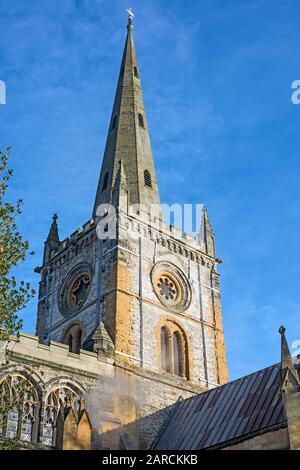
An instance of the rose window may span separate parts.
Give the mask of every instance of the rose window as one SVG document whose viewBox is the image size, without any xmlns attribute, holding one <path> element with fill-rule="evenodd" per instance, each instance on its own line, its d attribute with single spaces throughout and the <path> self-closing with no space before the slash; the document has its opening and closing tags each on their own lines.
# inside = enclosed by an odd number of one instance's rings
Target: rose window
<svg viewBox="0 0 300 470">
<path fill-rule="evenodd" d="M 169 262 L 165 261 L 161 261 L 154 265 L 151 271 L 151 280 L 155 294 L 159 300 L 164 306 L 181 313 L 189 307 L 191 299 L 191 290 L 189 282 L 185 275 L 180 268 Z"/>
<path fill-rule="evenodd" d="M 158 281 L 157 286 L 159 290 L 159 294 L 165 298 L 165 300 L 174 300 L 177 296 L 178 293 L 174 283 L 172 280 L 165 276 L 159 278 L 159 283 Z"/>
<path fill-rule="evenodd" d="M 89 293 L 91 288 L 92 280 L 92 272 L 91 267 L 87 264 L 83 263 L 79 265 L 66 277 L 61 286 L 58 297 L 59 301 L 59 306 L 60 310 L 64 315 L 68 315 L 72 313 L 81 309 L 84 305 L 88 298 Z"/>
<path fill-rule="evenodd" d="M 81 307 L 86 299 L 90 283 L 90 279 L 88 275 L 84 274 L 77 278 L 73 284 L 70 289 L 70 302 L 72 306 Z"/>
</svg>

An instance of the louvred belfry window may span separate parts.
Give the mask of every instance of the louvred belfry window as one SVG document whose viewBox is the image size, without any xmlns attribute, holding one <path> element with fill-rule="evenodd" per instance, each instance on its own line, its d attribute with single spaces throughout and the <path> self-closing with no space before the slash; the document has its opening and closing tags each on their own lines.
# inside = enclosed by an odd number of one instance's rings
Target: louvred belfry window
<svg viewBox="0 0 300 470">
<path fill-rule="evenodd" d="M 145 186 L 147 186 L 151 188 L 152 186 L 152 181 L 150 173 L 148 170 L 145 170 L 144 173 L 144 182 Z"/>
<path fill-rule="evenodd" d="M 144 119 L 142 114 L 138 114 L 138 118 L 139 126 L 143 128 L 145 127 L 144 123 Z"/>
</svg>

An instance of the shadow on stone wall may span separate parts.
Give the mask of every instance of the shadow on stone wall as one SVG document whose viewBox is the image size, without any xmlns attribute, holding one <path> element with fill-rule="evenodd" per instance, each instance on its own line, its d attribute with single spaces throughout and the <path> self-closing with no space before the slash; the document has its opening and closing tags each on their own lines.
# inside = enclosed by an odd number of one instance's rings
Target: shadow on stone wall
<svg viewBox="0 0 300 470">
<path fill-rule="evenodd" d="M 102 427 L 111 428 L 103 432 L 92 431 L 92 449 L 115 450 L 130 450 L 149 449 L 164 429 L 171 417 L 176 407 L 176 403 L 172 405 L 147 416 L 134 421 L 123 426 L 118 420 L 110 420 L 102 423 Z"/>
</svg>

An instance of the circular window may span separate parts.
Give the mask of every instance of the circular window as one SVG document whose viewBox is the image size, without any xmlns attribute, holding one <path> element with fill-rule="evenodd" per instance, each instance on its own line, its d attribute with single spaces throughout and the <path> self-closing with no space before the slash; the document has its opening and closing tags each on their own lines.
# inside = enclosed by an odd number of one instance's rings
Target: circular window
<svg viewBox="0 0 300 470">
<path fill-rule="evenodd" d="M 86 273 L 82 273 L 77 276 L 77 277 L 72 283 L 69 290 L 69 296 L 68 301 L 69 305 L 73 308 L 80 308 L 83 304 L 86 299 L 88 292 L 90 284 L 90 276 Z"/>
<path fill-rule="evenodd" d="M 60 311 L 64 314 L 70 314 L 81 309 L 85 302 L 88 296 L 90 290 L 92 277 L 91 272 L 90 266 L 86 265 L 80 265 L 73 270 L 66 278 L 63 283 L 59 292 L 59 305 Z"/>
<path fill-rule="evenodd" d="M 152 267 L 151 275 L 151 279 L 154 291 L 156 295 L 162 304 L 178 311 L 183 311 L 187 309 L 190 304 L 191 298 L 191 291 L 189 283 L 183 272 L 176 266 L 171 263 L 165 262 L 159 262 Z"/>
</svg>

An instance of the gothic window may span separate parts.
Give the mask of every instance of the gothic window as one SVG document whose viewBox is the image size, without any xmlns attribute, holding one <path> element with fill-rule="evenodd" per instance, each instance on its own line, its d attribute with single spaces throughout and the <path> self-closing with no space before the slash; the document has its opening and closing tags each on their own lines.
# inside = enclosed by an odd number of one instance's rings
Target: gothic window
<svg viewBox="0 0 300 470">
<path fill-rule="evenodd" d="M 167 321 L 166 325 L 163 326 L 160 331 L 161 353 L 161 367 L 163 371 L 182 377 L 189 379 L 189 371 L 188 352 L 186 336 L 181 328 L 175 323 L 171 321 Z"/>
<path fill-rule="evenodd" d="M 21 433 L 20 438 L 22 441 L 31 442 L 32 438 L 33 423 L 34 423 L 32 416 L 29 414 L 25 416 L 22 423 Z M 30 413 L 30 411 L 28 408 L 28 413 Z"/>
<path fill-rule="evenodd" d="M 150 172 L 146 169 L 144 172 L 144 184 L 149 187 L 151 188 L 152 186 L 152 182 Z"/>
<path fill-rule="evenodd" d="M 48 419 L 45 423 L 43 427 L 43 435 L 42 440 L 43 444 L 48 446 L 52 446 L 54 442 L 54 422 L 52 422 L 51 418 L 50 420 Z"/>
<path fill-rule="evenodd" d="M 18 425 L 19 421 L 19 413 L 18 409 L 13 409 L 8 412 L 6 426 L 6 437 L 14 439 L 17 438 Z"/>
<path fill-rule="evenodd" d="M 54 390 L 48 395 L 45 401 L 42 430 L 42 443 L 47 446 L 55 446 L 56 437 L 55 430 L 58 416 L 61 408 L 75 407 L 79 398 L 78 396 L 74 391 L 67 387 L 63 387 Z"/>
<path fill-rule="evenodd" d="M 80 329 L 79 328 L 77 332 L 77 336 L 76 340 L 77 339 L 78 352 L 78 354 L 81 346 L 82 338 L 82 330 Z"/>
<path fill-rule="evenodd" d="M 81 324 L 76 323 L 69 327 L 62 337 L 62 341 L 63 343 L 68 345 L 69 347 L 69 351 L 73 353 L 78 354 L 80 353 L 81 344 L 82 340 L 82 329 L 80 325 Z"/>
<path fill-rule="evenodd" d="M 134 76 L 137 78 L 139 78 L 138 71 L 136 66 L 134 66 Z"/>
<path fill-rule="evenodd" d="M 142 114 L 138 114 L 138 118 L 139 126 L 143 128 L 145 127 L 144 123 L 144 119 Z"/>
<path fill-rule="evenodd" d="M 162 326 L 161 331 L 161 361 L 162 369 L 167 372 L 170 370 L 170 361 L 169 340 L 169 333 L 167 328 Z"/>
<path fill-rule="evenodd" d="M 173 343 L 173 360 L 174 374 L 179 375 L 177 376 L 182 376 L 182 360 L 181 339 L 178 331 L 173 332 L 173 339 L 172 337 Z"/>
<path fill-rule="evenodd" d="M 70 334 L 68 338 L 67 343 L 69 347 L 69 351 L 72 352 L 73 352 L 73 336 Z"/>
<path fill-rule="evenodd" d="M 36 391 L 30 382 L 20 376 L 14 375 L 16 376 L 7 376 L 0 384 L 0 408 L 2 412 L 0 415 L 0 437 L 15 439 L 28 442 L 32 442 L 34 439 L 34 428 L 36 424 L 37 418 L 38 397 Z"/>
<path fill-rule="evenodd" d="M 108 183 L 108 179 L 109 175 L 108 171 L 106 171 L 104 177 L 102 187 L 102 191 L 104 191 L 107 187 Z"/>
</svg>

